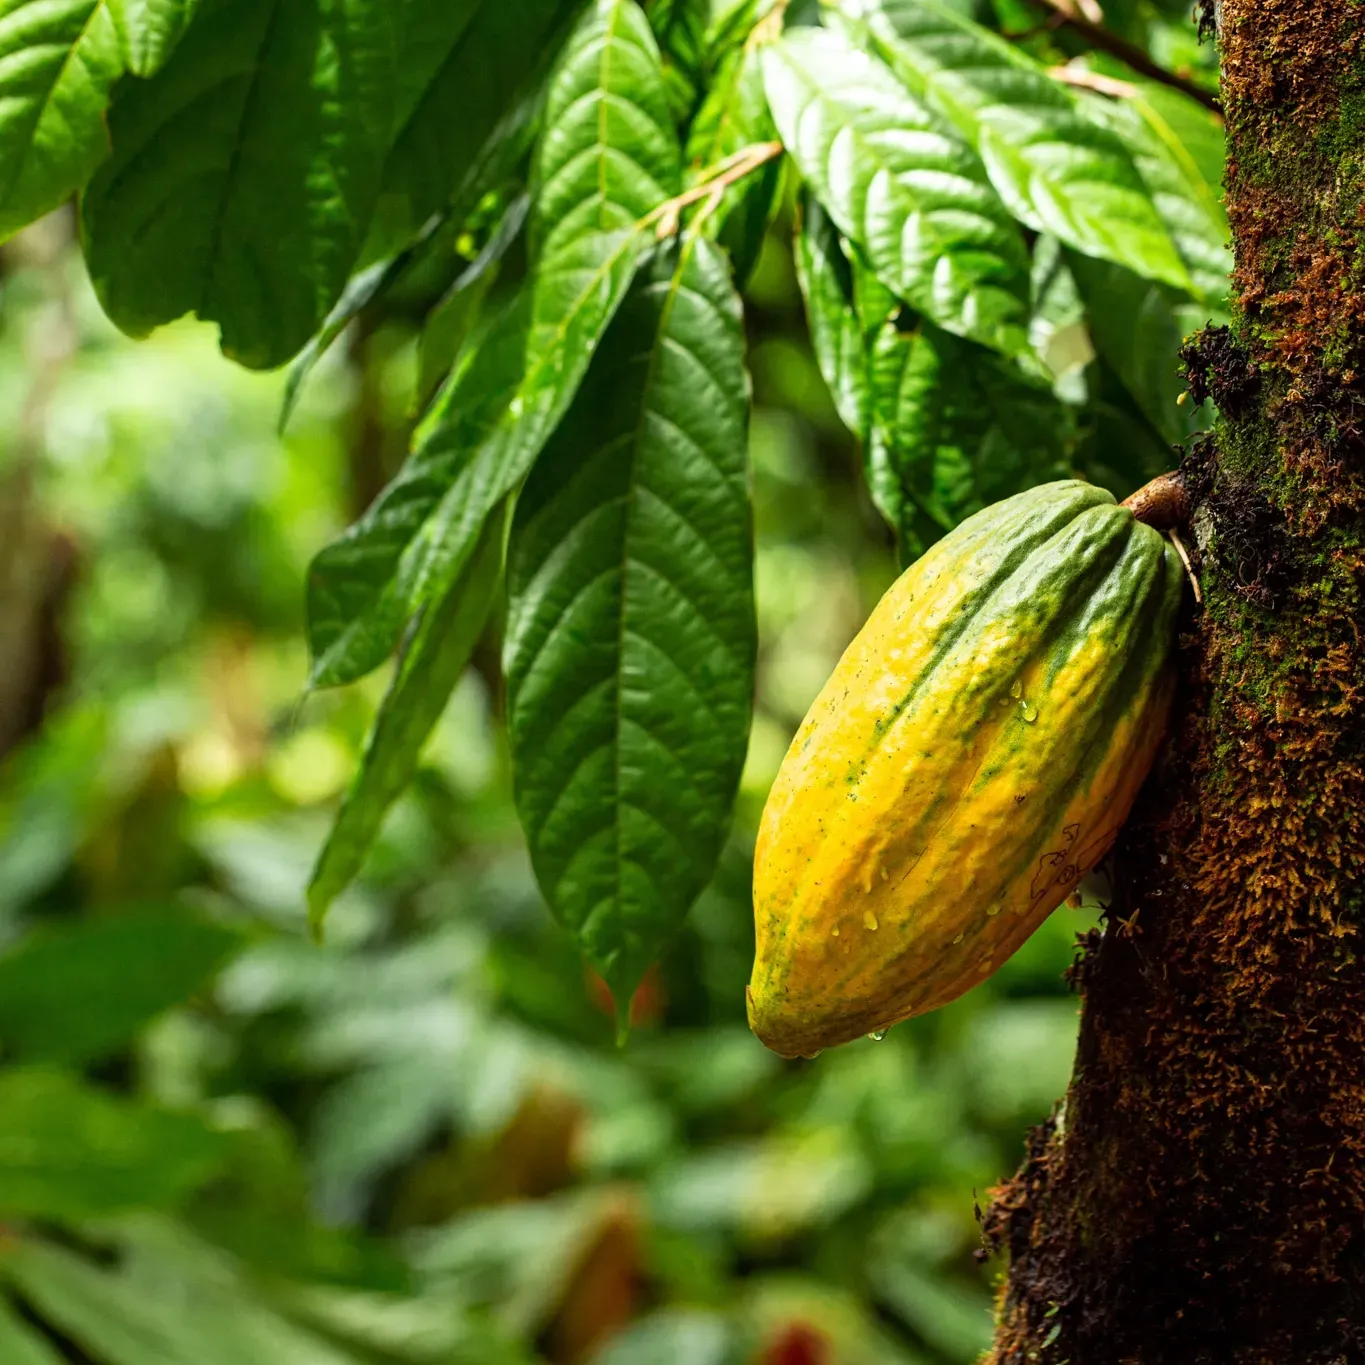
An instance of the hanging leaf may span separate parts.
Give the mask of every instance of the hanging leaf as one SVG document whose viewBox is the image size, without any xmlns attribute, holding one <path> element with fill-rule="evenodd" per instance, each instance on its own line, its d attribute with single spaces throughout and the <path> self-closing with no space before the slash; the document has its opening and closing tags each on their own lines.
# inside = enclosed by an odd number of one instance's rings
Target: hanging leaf
<svg viewBox="0 0 1365 1365">
<path fill-rule="evenodd" d="M 1223 129 L 1217 116 L 1184 94 L 1154 82 L 1135 82 L 1132 96 L 1114 101 L 1082 95 L 1084 106 L 1095 120 L 1113 127 L 1129 148 L 1157 209 L 1189 270 L 1203 313 L 1188 319 L 1187 331 L 1209 319 L 1226 317 L 1229 280 L 1233 262 L 1229 244 L 1231 233 L 1224 208 L 1221 189 L 1225 159 Z"/>
<path fill-rule="evenodd" d="M 868 354 L 853 297 L 854 286 L 851 268 L 840 247 L 834 226 L 817 201 L 807 195 L 803 200 L 801 225 L 796 240 L 795 261 L 799 285 L 804 299 L 812 347 L 840 417 L 848 429 L 861 440 L 866 437 L 869 421 Z"/>
<path fill-rule="evenodd" d="M 1076 94 L 1051 78 L 1042 66 L 999 37 L 935 0 L 851 0 L 837 11 L 882 56 L 907 87 L 951 121 L 979 152 L 992 182 L 1011 212 L 1029 227 L 1050 234 L 1077 250 L 1122 264 L 1143 275 L 1190 291 L 1193 282 L 1125 144 L 1112 130 L 1087 116 Z"/>
<path fill-rule="evenodd" d="M 873 500 L 896 531 L 903 564 L 913 561 L 938 537 L 980 508 L 1027 488 L 1068 474 L 1065 455 L 1073 426 L 1066 410 L 1046 385 L 1029 379 L 1014 365 L 923 320 L 913 332 L 886 325 L 874 342 L 870 365 L 871 431 L 864 457 Z"/>
<path fill-rule="evenodd" d="M 384 168 L 383 193 L 404 203 L 397 228 L 407 235 L 456 196 L 468 202 L 470 181 L 486 179 L 479 167 L 526 118 L 538 99 L 539 89 L 584 8 L 584 0 L 405 0 L 392 151 Z"/>
<path fill-rule="evenodd" d="M 165 63 L 185 32 L 199 5 L 199 0 L 105 0 L 118 33 L 126 67 L 136 76 L 146 78 L 155 74 Z"/>
<path fill-rule="evenodd" d="M 521 496 L 509 559 L 508 706 L 517 802 L 540 885 L 557 914 L 623 1003 L 709 878 L 725 832 L 743 758 L 752 701 L 755 636 L 746 458 L 747 387 L 740 311 L 724 257 L 711 243 L 694 235 L 643 275 L 605 340 L 585 387 Z"/>
<path fill-rule="evenodd" d="M 113 17 L 103 0 L 71 0 L 57 5 L 48 0 L 4 0 L 0 5 L 0 240 L 54 208 L 82 186 L 110 150 L 104 116 L 112 86 L 123 70 L 123 57 Z"/>
<path fill-rule="evenodd" d="M 760 46 L 753 39 L 723 48 L 719 64 L 689 130 L 685 160 L 694 173 L 713 167 L 748 147 L 777 139 L 777 131 L 770 114 L 764 89 Z M 782 177 L 782 163 L 775 158 L 727 188 L 711 219 L 712 229 L 729 252 L 736 279 L 743 285 L 756 264 L 766 230 L 774 211 Z"/>
<path fill-rule="evenodd" d="M 635 0 L 601 0 L 575 32 L 547 98 L 544 133 L 537 156 L 533 230 L 544 239 L 552 232 L 619 229 L 630 225 L 681 188 L 681 157 L 660 75 L 662 58 L 648 23 Z"/>
<path fill-rule="evenodd" d="M 890 288 L 944 328 L 1012 355 L 1027 350 L 1028 263 L 1023 240 L 991 187 L 976 154 L 898 83 L 887 69 L 836 32 L 808 29 L 791 31 L 763 52 L 767 97 L 785 146 L 837 225 L 864 250 L 875 271 Z"/>
<path fill-rule="evenodd" d="M 468 563 L 444 595 L 427 603 L 404 649 L 365 746 L 360 768 L 345 797 L 311 877 L 308 893 L 311 923 L 319 931 L 327 910 L 359 872 L 391 805 L 411 780 L 424 745 L 468 663 L 490 611 L 501 576 L 506 536 L 506 511 L 491 514 Z"/>
<path fill-rule="evenodd" d="M 119 327 L 136 336 L 190 312 L 219 324 L 224 352 L 246 366 L 265 368 L 282 363 L 301 347 L 339 297 L 361 245 L 375 202 L 392 109 L 394 54 L 390 18 L 381 8 L 339 0 L 204 0 L 195 21 L 165 66 L 151 80 L 121 82 L 108 113 L 113 152 L 90 184 L 82 205 L 87 264 L 102 305 Z"/>
<path fill-rule="evenodd" d="M 549 90 L 533 215 L 545 238 L 527 286 L 492 325 L 439 398 L 405 467 L 360 521 L 313 560 L 309 584 L 309 633 L 314 662 L 310 685 L 331 686 L 358 678 L 387 658 L 411 615 L 432 594 L 440 595 L 461 572 L 492 509 L 519 486 L 571 402 L 596 347 L 654 236 L 642 218 L 678 186 L 679 151 L 662 110 L 657 47 L 634 0 L 604 0 L 577 31 Z"/>
<path fill-rule="evenodd" d="M 1089 331 L 1098 352 L 1103 355 L 1152 429 L 1168 445 L 1179 443 L 1198 429 L 1199 417 L 1191 407 L 1180 407 L 1177 402 L 1184 386 L 1178 354 L 1185 334 L 1179 319 L 1180 294 L 1107 262 L 1072 254 L 1067 261 L 1087 308 Z"/>
</svg>

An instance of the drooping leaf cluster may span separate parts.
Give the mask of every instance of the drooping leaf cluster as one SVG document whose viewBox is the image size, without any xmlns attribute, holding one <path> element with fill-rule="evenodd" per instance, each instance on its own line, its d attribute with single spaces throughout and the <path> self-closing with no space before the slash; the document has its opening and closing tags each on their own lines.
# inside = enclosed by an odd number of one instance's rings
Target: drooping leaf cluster
<svg viewBox="0 0 1365 1365">
<path fill-rule="evenodd" d="M 745 757 L 756 651 L 746 433 L 749 399 L 741 293 L 772 223 L 795 205 L 796 257 L 814 352 L 842 419 L 861 441 L 869 493 L 908 560 L 980 505 L 1072 471 L 1119 488 L 1161 470 L 1193 420 L 1176 406 L 1175 353 L 1184 331 L 1221 311 L 1227 267 L 1217 120 L 1181 90 L 1001 35 L 943 0 L 843 0 L 823 8 L 750 0 L 0 0 L 0 231 L 12 231 L 76 193 L 91 281 L 112 320 L 136 335 L 190 312 L 218 324 L 224 351 L 253 368 L 294 362 L 289 399 L 346 326 L 390 305 L 418 312 L 422 329 L 418 416 L 407 462 L 351 528 L 316 555 L 307 586 L 313 687 L 344 685 L 398 657 L 362 763 L 317 866 L 310 894 L 316 922 L 350 882 L 487 625 L 499 621 L 518 807 L 541 889 L 622 1001 L 712 875 Z"/>
</svg>

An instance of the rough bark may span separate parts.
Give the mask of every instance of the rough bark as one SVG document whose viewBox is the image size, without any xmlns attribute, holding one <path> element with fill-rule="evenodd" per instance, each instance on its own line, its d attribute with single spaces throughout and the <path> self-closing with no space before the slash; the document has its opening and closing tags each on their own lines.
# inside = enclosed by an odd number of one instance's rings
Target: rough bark
<svg viewBox="0 0 1365 1365">
<path fill-rule="evenodd" d="M 1023 1169 L 997 1193 L 986 1219 L 987 1238 L 1008 1258 L 993 1365 L 1309 1365 L 1365 1362 L 1365 718 L 1365 22 L 1360 0 L 1222 0 L 1216 11 L 1229 139 L 1228 199 L 1236 252 L 1234 327 L 1202 333 L 1187 350 L 1192 395 L 1216 400 L 1221 421 L 1185 460 L 1206 609 L 1190 607 L 1180 651 L 1182 682 L 1171 744 L 1116 852 L 1116 901 L 1073 972 L 1084 1002 L 1077 1066 L 1064 1105 L 1031 1139 Z"/>
</svg>

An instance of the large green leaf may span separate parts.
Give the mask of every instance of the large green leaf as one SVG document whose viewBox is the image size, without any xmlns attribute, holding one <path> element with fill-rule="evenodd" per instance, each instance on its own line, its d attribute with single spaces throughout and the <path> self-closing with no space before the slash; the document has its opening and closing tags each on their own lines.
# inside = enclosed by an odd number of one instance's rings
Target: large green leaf
<svg viewBox="0 0 1365 1365">
<path fill-rule="evenodd" d="M 1013 355 L 1027 350 L 1028 263 L 1025 245 L 971 148 L 896 81 L 886 68 L 838 33 L 802 28 L 763 50 L 767 97 L 785 146 L 839 227 L 865 251 L 872 266 L 890 288 L 944 328 Z"/>
<path fill-rule="evenodd" d="M 724 256 L 708 241 L 694 236 L 641 279 L 605 340 L 582 392 L 522 493 L 509 560 L 509 618 L 506 664 L 516 797 L 538 879 L 552 907 L 623 1002 L 711 875 L 728 820 L 745 748 L 752 699 L 755 640 L 751 575 L 752 545 L 746 482 L 747 383 L 740 311 Z"/>
<path fill-rule="evenodd" d="M 752 40 L 723 50 L 701 105 L 690 125 L 685 158 L 692 172 L 705 171 L 749 147 L 778 138 L 767 103 L 760 49 Z M 756 263 L 782 182 L 782 162 L 776 158 L 726 188 L 712 219 L 720 239 L 730 253 L 737 279 L 743 284 Z"/>
<path fill-rule="evenodd" d="M 200 0 L 107 0 L 119 37 L 125 61 L 129 70 L 139 77 L 151 77 L 162 67 L 180 40 L 199 6 Z"/>
<path fill-rule="evenodd" d="M 867 435 L 870 412 L 868 354 L 854 301 L 852 271 L 839 243 L 834 226 L 818 202 L 807 196 L 803 202 L 802 220 L 796 243 L 795 259 L 813 350 L 842 422 L 861 440 Z"/>
<path fill-rule="evenodd" d="M 547 98 L 544 132 L 538 152 L 533 226 L 538 233 L 619 229 L 630 225 L 680 189 L 681 157 L 660 78 L 661 56 L 647 21 L 634 0 L 599 0 L 590 16 L 576 29 Z"/>
<path fill-rule="evenodd" d="M 95 1216 L 126 1208 L 172 1206 L 215 1172 L 226 1158 L 227 1140 L 192 1117 L 166 1112 L 107 1095 L 87 1087 L 65 1072 L 32 1067 L 0 1073 L 0 1213 L 71 1219 Z"/>
<path fill-rule="evenodd" d="M 1012 213 L 1033 229 L 1049 233 L 1078 250 L 1120 263 L 1140 274 L 1189 290 L 1194 286 L 1125 143 L 1111 129 L 1088 117 L 1077 95 L 1050 77 L 1042 66 L 1000 38 L 935 0 L 851 0 L 837 12 L 854 21 L 905 84 L 953 122 L 981 154 L 991 180 Z"/>
<path fill-rule="evenodd" d="M 108 314 L 134 336 L 191 311 L 220 324 L 223 351 L 250 367 L 281 364 L 303 345 L 341 293 L 369 223 L 378 190 L 393 102 L 394 37 L 390 12 L 365 0 L 206 0 L 165 66 L 150 80 L 121 83 L 108 112 L 113 151 L 83 197 L 83 224 L 90 275 Z"/>
<path fill-rule="evenodd" d="M 1201 305 L 1216 317 L 1226 316 L 1228 287 L 1232 263 L 1229 226 L 1223 205 L 1221 188 L 1225 158 L 1223 128 L 1216 116 L 1188 96 L 1156 82 L 1137 82 L 1131 96 L 1115 101 L 1082 95 L 1083 106 L 1096 121 L 1112 126 L 1129 148 L 1154 202 L 1190 273 Z M 1192 325 L 1200 325 L 1206 317 L 1192 318 Z"/>
<path fill-rule="evenodd" d="M 123 58 L 115 24 L 105 0 L 0 0 L 0 240 L 54 207 L 83 185 L 110 149 L 104 114 L 111 88 L 123 70 Z"/>
<path fill-rule="evenodd" d="M 1034 485 L 1066 475 L 1065 453 L 1072 428 L 1067 411 L 1047 387 L 1026 377 L 1016 366 L 923 320 L 914 331 L 900 331 L 894 323 L 884 327 L 874 342 L 871 363 L 871 430 L 864 457 L 873 500 L 896 531 L 903 563 L 912 561 L 936 538 L 979 508 Z"/>
<path fill-rule="evenodd" d="M 423 746 L 469 660 L 487 618 L 501 577 L 506 537 L 506 515 L 490 516 L 471 559 L 444 594 L 427 603 L 404 649 L 369 736 L 359 770 L 345 798 L 317 862 L 308 891 L 311 920 L 319 928 L 328 907 L 358 873 L 390 807 L 413 776 Z"/>
<path fill-rule="evenodd" d="M 474 174 L 500 128 L 518 122 L 584 7 L 584 0 L 408 0 L 403 7 L 404 30 L 399 63 L 400 80 L 394 142 L 384 173 L 384 193 L 405 199 L 408 231 L 446 204 Z"/>
<path fill-rule="evenodd" d="M 1067 261 L 1087 309 L 1089 331 L 1097 351 L 1104 356 L 1156 434 L 1172 445 L 1189 437 L 1198 426 L 1198 417 L 1190 408 L 1177 406 L 1184 384 L 1178 355 L 1184 334 L 1179 315 L 1181 296 L 1167 287 L 1142 278 L 1118 266 L 1072 253 Z"/>
<path fill-rule="evenodd" d="M 90 1061 L 130 1042 L 149 1020 L 200 989 L 241 940 L 236 933 L 180 910 L 130 912 L 85 920 L 67 927 L 34 932 L 0 956 L 0 1044 L 27 1059 L 72 1062 Z"/>
<path fill-rule="evenodd" d="M 310 575 L 309 626 L 315 687 L 347 682 L 377 666 L 389 654 L 411 614 L 433 593 L 441 595 L 461 571 L 491 510 L 520 485 L 575 394 L 598 342 L 654 236 L 640 220 L 678 185 L 679 153 L 662 139 L 658 54 L 652 35 L 632 0 L 603 0 L 577 31 L 547 95 L 547 128 L 536 165 L 538 222 L 545 237 L 528 285 L 469 353 L 419 432 L 416 449 L 399 475 L 358 523 L 315 558 Z"/>
</svg>

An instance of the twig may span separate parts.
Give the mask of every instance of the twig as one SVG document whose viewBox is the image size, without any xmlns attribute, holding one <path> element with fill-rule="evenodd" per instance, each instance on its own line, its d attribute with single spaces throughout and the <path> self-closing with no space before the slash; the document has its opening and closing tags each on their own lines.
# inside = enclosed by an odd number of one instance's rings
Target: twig
<svg viewBox="0 0 1365 1365">
<path fill-rule="evenodd" d="M 656 224 L 658 235 L 661 239 L 677 232 L 682 209 L 697 201 L 710 198 L 718 199 L 725 189 L 782 153 L 784 145 L 776 141 L 748 145 L 715 165 L 699 183 L 657 206 L 639 222 L 641 227 Z"/>
<path fill-rule="evenodd" d="M 1142 49 L 1100 24 L 1094 22 L 1073 9 L 1069 0 L 1032 0 L 1036 4 L 1053 11 L 1063 26 L 1068 27 L 1092 47 L 1118 58 L 1137 72 L 1152 80 L 1179 90 L 1214 112 L 1221 114 L 1222 107 L 1218 97 L 1195 83 L 1160 66 Z"/>
</svg>

